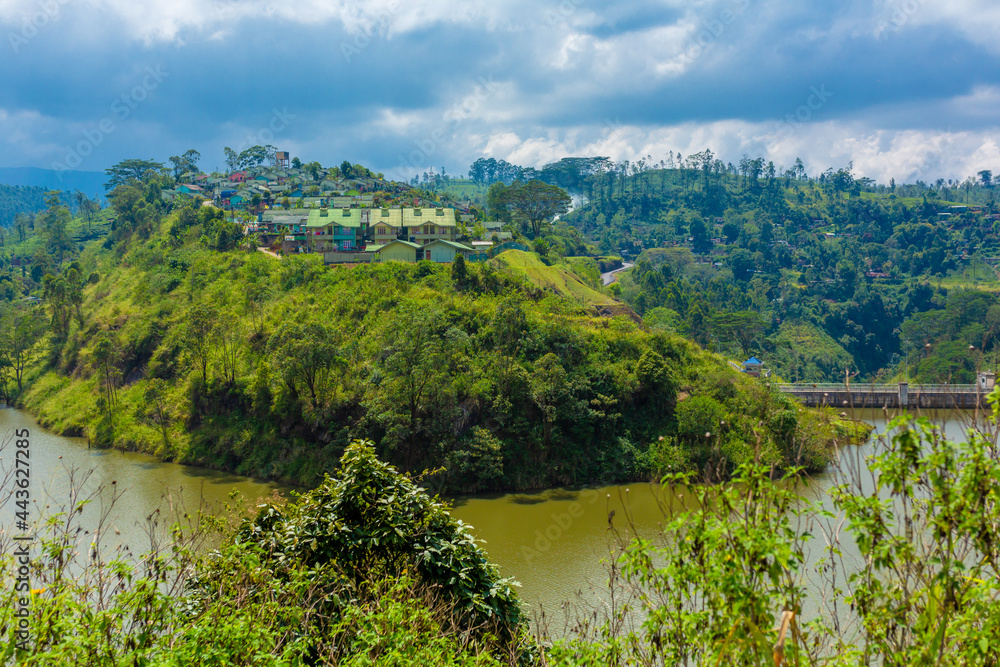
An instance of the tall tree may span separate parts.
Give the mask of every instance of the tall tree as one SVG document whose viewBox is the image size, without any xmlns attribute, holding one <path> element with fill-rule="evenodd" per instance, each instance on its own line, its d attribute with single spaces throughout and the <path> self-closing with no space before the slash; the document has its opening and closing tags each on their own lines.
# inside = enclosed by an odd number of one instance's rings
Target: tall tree
<svg viewBox="0 0 1000 667">
<path fill-rule="evenodd" d="M 163 163 L 151 160 L 131 159 L 126 159 L 105 170 L 109 179 L 105 186 L 107 191 L 114 190 L 117 186 L 127 184 L 133 181 L 141 181 L 149 170 L 159 175 L 168 173 Z"/>
<path fill-rule="evenodd" d="M 5 365 L 13 371 L 19 394 L 23 389 L 23 379 L 24 371 L 30 357 L 30 352 L 43 333 L 45 327 L 43 315 L 37 306 L 23 303 L 8 303 L 0 313 L 0 353 Z"/>
<path fill-rule="evenodd" d="M 504 201 L 515 215 L 523 220 L 530 228 L 534 236 L 540 234 L 543 224 L 550 222 L 555 216 L 564 214 L 568 211 L 571 199 L 567 193 L 560 187 L 547 184 L 541 181 L 534 180 L 526 183 L 515 182 L 504 191 Z"/>
<path fill-rule="evenodd" d="M 228 146 L 224 148 L 225 160 L 228 172 L 232 173 L 238 170 L 239 166 L 239 154 Z"/>
</svg>

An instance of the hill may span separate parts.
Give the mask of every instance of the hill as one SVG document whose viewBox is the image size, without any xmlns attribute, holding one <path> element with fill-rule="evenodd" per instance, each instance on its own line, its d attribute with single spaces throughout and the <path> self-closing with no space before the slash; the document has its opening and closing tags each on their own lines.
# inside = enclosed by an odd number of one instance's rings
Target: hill
<svg viewBox="0 0 1000 667">
<path fill-rule="evenodd" d="M 588 285 L 565 264 L 546 264 L 537 254 L 514 249 L 502 252 L 492 260 L 499 266 L 526 277 L 534 286 L 553 293 L 587 308 L 597 310 L 623 307 L 622 303 L 609 295 L 603 293 Z"/>
<path fill-rule="evenodd" d="M 466 272 L 428 262 L 325 267 L 315 254 L 281 259 L 242 249 L 241 230 L 215 208 L 192 205 L 169 210 L 154 188 L 139 184 L 121 189 L 112 199 L 116 215 L 103 237 L 87 241 L 80 252 L 66 245 L 62 263 L 51 261 L 50 276 L 7 269 L 11 294 L 31 292 L 47 299 L 33 320 L 45 330 L 23 375 L 23 394 L 7 376 L 7 393 L 58 432 L 88 436 L 94 445 L 143 450 L 155 456 L 312 486 L 337 463 L 351 439 L 368 438 L 379 443 L 379 455 L 406 471 L 436 470 L 426 481 L 434 488 L 456 491 L 519 489 L 649 478 L 665 465 L 722 472 L 756 456 L 777 466 L 824 467 L 836 426 L 728 368 L 723 360 L 671 334 L 643 329 L 629 317 L 598 317 L 592 310 L 616 305 L 563 267 L 548 267 L 528 253 L 515 253 L 499 261 L 466 264 Z M 57 212 L 50 212 L 43 238 L 51 249 Z M 26 317 L 24 304 L 7 312 L 6 318 Z"/>
<path fill-rule="evenodd" d="M 46 190 L 60 190 L 67 193 L 79 190 L 90 197 L 98 197 L 103 199 L 107 177 L 104 172 L 67 170 L 61 171 L 29 167 L 0 167 L 0 184 L 40 187 Z"/>
</svg>

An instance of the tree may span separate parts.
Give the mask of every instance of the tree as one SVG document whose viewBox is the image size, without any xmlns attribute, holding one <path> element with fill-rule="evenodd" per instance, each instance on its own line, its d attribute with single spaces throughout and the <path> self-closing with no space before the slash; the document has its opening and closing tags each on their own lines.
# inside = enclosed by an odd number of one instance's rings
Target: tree
<svg viewBox="0 0 1000 667">
<path fill-rule="evenodd" d="M 91 225 L 94 213 L 100 211 L 100 205 L 98 201 L 90 199 L 80 190 L 74 191 L 74 199 L 77 205 L 79 211 L 84 217 L 86 221 L 88 235 L 91 231 Z"/>
<path fill-rule="evenodd" d="M 570 394 L 570 386 L 568 376 L 557 355 L 550 352 L 537 361 L 534 365 L 534 371 L 531 376 L 531 388 L 532 398 L 542 413 L 543 427 L 543 443 L 546 450 L 551 445 L 553 426 L 558 415 L 559 407 L 566 402 Z"/>
<path fill-rule="evenodd" d="M 737 311 L 739 312 L 718 313 L 712 319 L 712 326 L 718 336 L 723 340 L 731 340 L 736 342 L 745 356 L 749 357 L 754 351 L 765 331 L 765 323 L 763 319 L 758 313 L 751 311 Z"/>
<path fill-rule="evenodd" d="M 239 169 L 244 169 L 261 165 L 270 160 L 274 153 L 269 151 L 270 146 L 264 146 L 256 145 L 243 150 L 237 157 L 237 165 Z"/>
<path fill-rule="evenodd" d="M 168 434 L 168 429 L 170 417 L 168 409 L 165 402 L 167 386 L 166 381 L 160 378 L 153 378 L 149 380 L 144 393 L 144 398 L 147 405 L 151 410 L 153 419 L 159 428 L 162 436 L 164 449 L 168 451 L 170 446 Z"/>
<path fill-rule="evenodd" d="M 102 415 L 102 422 L 98 432 L 98 440 L 113 445 L 115 438 L 115 421 L 117 402 L 117 386 L 120 374 L 117 364 L 119 353 L 119 346 L 111 333 L 103 332 L 99 338 L 94 348 L 93 357 L 99 379 L 99 385 L 101 393 L 98 402 L 98 407 Z"/>
<path fill-rule="evenodd" d="M 142 181 L 150 170 L 156 175 L 164 175 L 168 173 L 163 163 L 151 160 L 131 159 L 126 159 L 105 170 L 109 179 L 105 186 L 106 191 L 113 190 L 120 185 L 125 185 L 135 181 Z"/>
<path fill-rule="evenodd" d="M 501 182 L 496 182 L 489 187 L 486 197 L 486 209 L 491 218 L 498 221 L 509 223 L 511 219 L 510 210 L 504 198 L 507 187 Z"/>
<path fill-rule="evenodd" d="M 982 184 L 986 188 L 990 188 L 992 185 L 992 170 L 983 170 L 978 172 L 978 175 Z"/>
<path fill-rule="evenodd" d="M 504 191 L 503 200 L 514 214 L 522 219 L 531 229 L 533 236 L 537 236 L 541 231 L 542 225 L 552 220 L 555 216 L 564 214 L 568 211 L 571 200 L 570 196 L 561 188 L 536 180 L 525 183 L 515 182 Z"/>
<path fill-rule="evenodd" d="M 214 328 L 217 317 L 214 309 L 205 303 L 197 303 L 190 310 L 187 318 L 186 345 L 188 352 L 196 361 L 200 367 L 203 385 L 207 383 L 207 370 L 211 349 L 211 333 Z"/>
<path fill-rule="evenodd" d="M 224 148 L 225 160 L 228 172 L 230 173 L 238 171 L 240 158 L 238 153 L 228 146 Z"/>
<path fill-rule="evenodd" d="M 456 254 L 455 258 L 452 264 L 451 277 L 457 289 L 464 290 L 467 286 L 469 282 L 469 277 L 468 268 L 465 261 L 464 256 L 460 254 Z"/>
<path fill-rule="evenodd" d="M 173 166 L 174 178 L 177 181 L 185 172 L 197 172 L 198 168 L 197 163 L 200 159 L 200 153 L 194 149 L 190 149 L 181 156 L 171 156 L 169 160 Z"/>
<path fill-rule="evenodd" d="M 703 219 L 699 217 L 690 222 L 690 234 L 692 238 L 692 247 L 695 253 L 700 254 L 706 254 L 712 249 L 713 245 L 708 233 L 708 229 Z"/>
<path fill-rule="evenodd" d="M 293 398 L 298 398 L 300 394 L 308 392 L 311 407 L 317 418 L 329 397 L 333 397 L 337 385 L 336 370 L 347 364 L 341 356 L 337 334 L 330 326 L 316 322 L 305 323 L 289 322 L 272 335 L 266 348 L 277 366 L 283 380 Z"/>
<path fill-rule="evenodd" d="M 72 218 L 69 210 L 62 202 L 60 198 L 61 192 L 57 191 L 51 191 L 47 193 L 46 202 L 49 208 L 41 215 L 42 229 L 48 251 L 57 258 L 59 264 L 61 265 L 65 252 L 75 249 L 75 245 L 69 235 L 68 227 Z"/>
<path fill-rule="evenodd" d="M 263 307 L 271 297 L 273 290 L 270 273 L 268 265 L 261 261 L 262 257 L 258 253 L 248 262 L 246 272 L 246 282 L 244 290 L 244 307 L 251 316 L 251 322 L 257 335 L 262 334 L 263 320 Z"/>
<path fill-rule="evenodd" d="M 303 169 L 310 175 L 313 181 L 319 180 L 319 173 L 322 169 L 322 165 L 318 161 L 314 161 L 304 165 Z"/>
<path fill-rule="evenodd" d="M 46 329 L 43 316 L 38 306 L 9 303 L 0 312 L 0 354 L 6 366 L 13 370 L 19 394 L 23 389 L 23 375 L 30 356 L 30 351 Z"/>
</svg>

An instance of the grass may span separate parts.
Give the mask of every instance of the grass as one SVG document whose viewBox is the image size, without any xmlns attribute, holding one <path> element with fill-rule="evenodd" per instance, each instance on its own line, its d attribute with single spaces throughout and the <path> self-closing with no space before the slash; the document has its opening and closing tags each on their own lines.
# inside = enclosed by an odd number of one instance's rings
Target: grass
<svg viewBox="0 0 1000 667">
<path fill-rule="evenodd" d="M 549 266 L 543 263 L 537 254 L 518 250 L 508 250 L 498 255 L 495 260 L 498 264 L 526 277 L 533 285 L 544 290 L 553 292 L 558 295 L 572 300 L 586 307 L 616 306 L 621 304 L 612 297 L 589 286 L 568 268 L 559 265 Z"/>
</svg>

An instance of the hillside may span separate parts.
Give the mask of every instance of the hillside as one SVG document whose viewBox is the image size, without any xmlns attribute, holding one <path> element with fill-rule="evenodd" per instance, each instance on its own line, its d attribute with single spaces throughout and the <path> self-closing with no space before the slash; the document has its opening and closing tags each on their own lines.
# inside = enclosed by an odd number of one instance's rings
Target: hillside
<svg viewBox="0 0 1000 667">
<path fill-rule="evenodd" d="M 582 279 L 566 266 L 559 264 L 547 264 L 541 260 L 537 254 L 514 249 L 505 251 L 491 260 L 499 266 L 525 277 L 535 286 L 577 303 L 585 308 L 600 309 L 606 307 L 622 307 L 621 302 L 584 283 Z"/>
<path fill-rule="evenodd" d="M 625 174 L 613 171 L 581 173 L 576 186 L 587 201 L 548 230 L 542 239 L 554 249 L 587 247 L 589 254 L 618 253 L 638 264 L 623 275 L 609 291 L 643 317 L 653 313 L 689 339 L 732 357 L 754 354 L 784 376 L 806 381 L 838 381 L 847 368 L 863 380 L 906 376 L 906 353 L 920 340 L 927 354 L 944 356 L 936 362 L 919 365 L 917 378 L 925 382 L 947 382 L 974 377 L 977 363 L 994 360 L 1000 327 L 989 319 L 980 329 L 936 329 L 942 336 L 902 335 L 910 318 L 927 311 L 945 311 L 954 294 L 971 289 L 994 294 L 1000 289 L 998 217 L 992 184 L 882 185 L 853 177 L 849 169 L 830 170 L 812 178 L 800 171 L 781 174 L 758 158 L 736 166 L 723 164 L 706 151 L 680 164 Z M 981 352 L 976 359 L 960 356 L 972 346 Z M 751 324 L 750 329 L 731 326 L 738 319 Z"/>
<path fill-rule="evenodd" d="M 564 269 L 545 266 L 525 253 L 511 255 L 519 269 L 501 262 L 469 263 L 463 273 L 432 263 L 324 267 L 317 256 L 272 257 L 239 249 L 238 231 L 212 207 L 182 207 L 169 212 L 149 188 L 122 191 L 112 199 L 118 214 L 106 238 L 89 241 L 75 260 L 44 280 L 47 329 L 26 372 L 20 402 L 54 430 L 88 437 L 95 445 L 142 450 L 166 458 L 306 485 L 315 484 L 337 461 L 352 438 L 369 438 L 379 444 L 379 456 L 407 471 L 438 470 L 427 479 L 434 488 L 454 490 L 516 489 L 649 478 L 665 465 L 723 471 L 756 455 L 775 465 L 825 466 L 836 425 L 728 369 L 724 361 L 673 335 L 643 329 L 628 317 L 595 317 L 590 306 L 614 304 Z M 551 281 L 567 293 L 539 289 L 534 280 Z"/>
<path fill-rule="evenodd" d="M 103 171 L 85 171 L 65 170 L 61 171 L 28 167 L 0 167 L 0 184 L 19 186 L 37 187 L 43 190 L 59 190 L 70 193 L 78 189 L 90 197 L 100 197 L 104 195 L 107 176 Z"/>
</svg>

